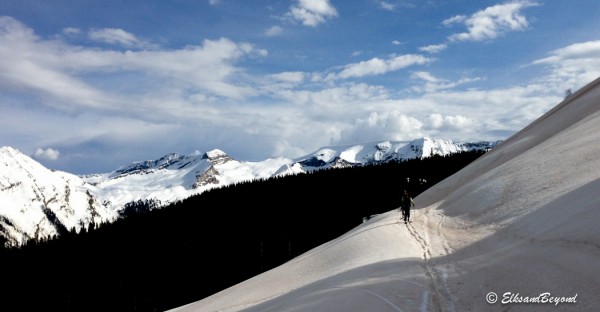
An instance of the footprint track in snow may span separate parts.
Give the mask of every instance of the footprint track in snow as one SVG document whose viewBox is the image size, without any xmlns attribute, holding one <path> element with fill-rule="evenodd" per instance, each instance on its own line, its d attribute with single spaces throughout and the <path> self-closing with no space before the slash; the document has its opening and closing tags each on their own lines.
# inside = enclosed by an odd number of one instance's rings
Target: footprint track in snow
<svg viewBox="0 0 600 312">
<path fill-rule="evenodd" d="M 409 233 L 415 240 L 422 250 L 422 256 L 423 262 L 421 266 L 428 280 L 429 287 L 431 290 L 431 294 L 429 298 L 431 302 L 430 308 L 434 311 L 454 311 L 454 305 L 446 284 L 445 279 L 442 274 L 431 261 L 432 257 L 431 246 L 428 242 L 428 239 L 424 238 L 417 230 L 411 222 L 405 224 Z M 440 229 L 444 219 L 442 218 L 436 227 L 436 234 L 442 234 Z M 447 244 L 442 243 L 442 247 L 445 252 L 449 252 L 450 248 Z M 426 214 L 422 214 L 425 226 L 429 220 Z"/>
</svg>

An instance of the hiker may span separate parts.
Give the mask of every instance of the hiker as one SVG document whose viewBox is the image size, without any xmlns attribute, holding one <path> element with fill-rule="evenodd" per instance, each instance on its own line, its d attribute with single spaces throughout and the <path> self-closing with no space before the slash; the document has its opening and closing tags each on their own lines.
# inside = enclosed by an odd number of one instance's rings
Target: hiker
<svg viewBox="0 0 600 312">
<path fill-rule="evenodd" d="M 406 223 L 410 222 L 410 210 L 411 206 L 414 207 L 415 205 L 412 199 L 406 190 L 404 190 L 401 199 L 401 204 L 400 208 L 402 212 L 402 217 L 405 222 Z"/>
</svg>

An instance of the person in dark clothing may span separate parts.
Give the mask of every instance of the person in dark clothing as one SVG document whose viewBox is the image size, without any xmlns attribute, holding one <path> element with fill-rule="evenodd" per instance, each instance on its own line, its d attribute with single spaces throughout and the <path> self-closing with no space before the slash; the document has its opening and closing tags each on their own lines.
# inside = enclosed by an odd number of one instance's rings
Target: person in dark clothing
<svg viewBox="0 0 600 312">
<path fill-rule="evenodd" d="M 404 222 L 406 223 L 410 222 L 410 212 L 411 206 L 414 207 L 415 205 L 412 199 L 406 190 L 404 190 L 401 199 L 401 204 L 400 208 L 402 212 Z"/>
</svg>

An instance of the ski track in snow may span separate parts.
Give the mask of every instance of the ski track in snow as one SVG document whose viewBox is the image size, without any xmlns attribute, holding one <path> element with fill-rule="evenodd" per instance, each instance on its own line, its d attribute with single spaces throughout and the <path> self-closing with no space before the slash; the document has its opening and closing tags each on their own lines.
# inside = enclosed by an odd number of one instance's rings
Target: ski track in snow
<svg viewBox="0 0 600 312">
<path fill-rule="evenodd" d="M 427 280 L 427 285 L 408 280 L 403 280 L 402 282 L 414 284 L 423 288 L 423 291 L 419 311 L 455 311 L 446 282 L 447 276 L 446 272 L 441 272 L 431 260 L 432 256 L 431 249 L 426 230 L 422 236 L 412 223 L 407 223 L 406 228 L 410 235 L 422 250 L 421 257 L 423 261 L 421 267 Z M 384 227 L 393 226 L 403 230 L 399 216 L 390 218 L 383 218 L 372 222 L 356 231 L 351 231 L 327 244 L 322 245 L 308 252 L 304 255 L 290 261 L 290 263 L 296 263 L 305 261 L 314 256 L 347 240 L 369 231 Z M 405 311 L 395 303 L 392 302 L 383 295 L 372 290 L 366 289 L 362 286 L 342 286 L 338 287 L 331 287 L 323 290 L 357 290 L 375 297 L 384 302 L 395 311 Z M 280 293 L 250 303 L 230 308 L 237 309 L 251 307 L 284 294 Z M 428 222 L 427 212 L 422 213 L 425 229 Z M 444 219 L 440 217 L 436 227 L 438 234 Z M 449 247 L 443 247 L 448 253 Z M 444 241 L 444 246 L 448 243 Z"/>
<path fill-rule="evenodd" d="M 426 285 L 407 280 L 401 282 L 415 284 L 423 289 L 419 311 L 455 311 L 454 303 L 447 284 L 447 272 L 440 269 L 432 259 L 432 249 L 427 230 L 430 224 L 429 219 L 430 210 L 418 210 L 413 212 L 412 216 L 413 220 L 415 215 L 419 215 L 418 226 L 419 230 L 411 223 L 406 224 L 403 228 L 399 210 L 397 216 L 378 220 L 372 220 L 369 224 L 361 226 L 359 230 L 353 230 L 329 243 L 320 246 L 290 261 L 290 263 L 297 263 L 305 261 L 347 240 L 373 230 L 384 227 L 393 226 L 401 230 L 407 229 L 409 235 L 422 251 L 421 256 L 422 261 L 421 268 L 427 281 Z M 363 286 L 340 286 L 323 289 L 328 290 L 359 291 L 366 293 L 384 302 L 395 311 L 405 311 L 398 305 L 376 291 L 367 289 Z M 259 300 L 227 309 L 244 309 L 270 300 L 286 293 L 284 292 L 263 298 Z M 442 226 L 446 218 L 442 214 L 436 213 L 432 216 L 436 221 L 435 229 L 437 236 L 443 233 Z M 445 253 L 449 253 L 452 249 L 443 236 L 439 236 Z M 400 239 L 406 239 L 403 235 Z"/>
<path fill-rule="evenodd" d="M 405 224 L 410 235 L 417 243 L 422 250 L 422 258 L 423 262 L 421 266 L 428 280 L 428 286 L 419 285 L 426 288 L 423 293 L 420 309 L 420 311 L 455 311 L 454 301 L 447 284 L 447 272 L 438 268 L 432 260 L 432 255 L 429 237 L 427 230 L 429 223 L 429 214 L 432 210 L 420 210 L 423 222 L 423 235 L 419 234 L 412 221 Z M 435 228 L 436 234 L 440 241 L 444 254 L 450 254 L 453 250 L 446 239 L 444 239 L 442 228 L 447 216 L 442 214 L 435 214 L 437 221 Z M 399 208 L 395 223 L 388 223 L 389 219 L 383 219 L 375 222 L 369 227 L 353 234 L 345 238 L 346 239 L 369 230 L 384 226 L 393 225 L 399 225 L 401 228 L 401 218 Z M 382 296 L 369 290 L 361 289 L 362 291 L 367 292 L 385 301 L 398 311 L 403 311 L 403 310 Z M 413 211 L 412 218 L 414 219 L 417 211 Z"/>
<path fill-rule="evenodd" d="M 431 298 L 428 292 L 424 293 L 423 298 L 432 302 L 431 311 L 455 311 L 454 306 L 453 299 L 449 291 L 447 283 L 447 273 L 440 270 L 432 260 L 431 246 L 427 230 L 429 227 L 429 212 L 432 210 L 422 211 L 421 215 L 423 221 L 423 235 L 419 234 L 412 221 L 405 224 L 410 235 L 417 243 L 422 250 L 422 256 L 423 261 L 421 266 L 428 280 L 428 286 L 431 291 Z M 436 234 L 441 238 L 441 230 L 444 220 L 444 216 L 434 215 L 439 220 L 435 226 Z M 448 253 L 450 248 L 446 240 L 441 239 L 444 251 Z M 423 302 L 421 309 L 430 307 L 427 303 Z M 414 213 L 412 217 L 414 220 Z"/>
<path fill-rule="evenodd" d="M 420 311 L 422 312 L 426 312 L 430 310 L 428 309 L 429 297 L 429 291 L 427 290 L 423 292 L 422 303 L 420 307 Z"/>
<path fill-rule="evenodd" d="M 397 311 L 398 311 L 402 312 L 403 310 L 393 303 L 388 300 L 384 297 L 380 295 L 375 292 L 364 289 L 361 289 L 361 291 L 372 295 L 380 299 L 385 302 Z"/>
</svg>

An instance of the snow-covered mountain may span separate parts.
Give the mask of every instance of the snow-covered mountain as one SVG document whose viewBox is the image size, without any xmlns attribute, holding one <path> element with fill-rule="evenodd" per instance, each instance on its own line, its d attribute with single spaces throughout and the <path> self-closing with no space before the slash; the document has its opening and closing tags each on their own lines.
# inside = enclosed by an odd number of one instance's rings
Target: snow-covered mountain
<svg viewBox="0 0 600 312">
<path fill-rule="evenodd" d="M 20 244 L 29 239 L 45 237 L 59 234 L 63 231 L 73 228 L 77 229 L 92 222 L 101 222 L 110 220 L 114 218 L 114 211 L 96 195 L 80 177 L 68 173 L 57 171 L 51 171 L 29 157 L 10 147 L 0 147 L 0 166 L 2 170 L 0 176 L 0 235 L 4 236 L 10 244 Z"/>
<path fill-rule="evenodd" d="M 359 144 L 324 147 L 309 155 L 296 159 L 291 166 L 284 166 L 276 174 L 302 173 L 325 168 L 339 168 L 380 163 L 418 158 L 430 157 L 436 155 L 442 156 L 465 151 L 482 150 L 486 151 L 491 149 L 496 146 L 500 142 L 456 142 L 448 140 L 431 139 L 427 137 L 411 141 L 388 141 Z"/>
<path fill-rule="evenodd" d="M 9 242 L 18 244 L 32 238 L 41 238 L 58 234 L 66 229 L 78 229 L 92 222 L 103 222 L 115 219 L 125 204 L 140 200 L 152 200 L 159 204 L 165 205 L 214 188 L 241 182 L 292 174 L 304 173 L 322 169 L 354 166 L 437 155 L 442 155 L 471 150 L 486 150 L 494 147 L 498 142 L 463 143 L 425 138 L 407 142 L 389 141 L 321 148 L 315 152 L 297 159 L 273 158 L 258 162 L 250 162 L 235 160 L 219 149 L 198 155 L 168 154 L 156 160 L 138 161 L 108 173 L 78 176 L 64 172 L 49 170 L 29 157 L 10 147 L 0 148 L 0 166 L 4 168 L 0 176 L 0 234 L 8 238 Z"/>
<path fill-rule="evenodd" d="M 446 155 L 462 151 L 477 150 L 486 150 L 494 147 L 498 142 L 488 142 L 466 143 L 425 138 L 412 141 L 400 142 L 389 141 L 322 148 L 315 152 L 297 159 L 273 158 L 258 162 L 248 162 L 235 160 L 220 150 L 213 150 L 201 155 L 186 156 L 178 154 L 170 154 L 155 160 L 136 162 L 105 174 L 84 176 L 82 179 L 95 187 L 94 193 L 117 209 L 127 203 L 143 199 L 153 199 L 165 204 L 186 198 L 213 188 L 241 182 L 299 173 L 304 173 L 320 169 L 345 167 L 438 155 Z"/>
<path fill-rule="evenodd" d="M 109 173 L 83 176 L 83 180 L 92 185 L 97 196 L 109 202 L 116 209 L 129 202 L 147 199 L 152 199 L 164 204 L 184 199 L 192 195 L 201 193 L 213 188 L 240 182 L 272 177 L 279 168 L 292 162 L 291 160 L 284 158 L 272 158 L 259 162 L 247 162 L 235 160 L 220 150 L 213 150 L 201 155 L 194 155 L 188 156 L 177 154 L 169 154 L 157 160 L 153 160 L 138 162 L 122 167 Z"/>
</svg>

